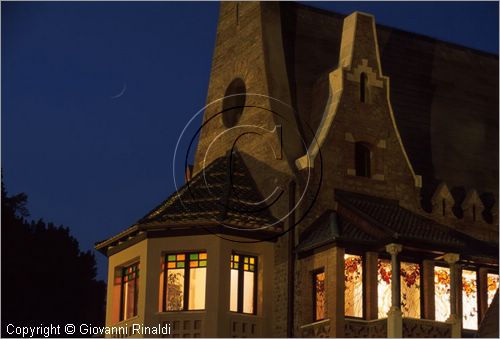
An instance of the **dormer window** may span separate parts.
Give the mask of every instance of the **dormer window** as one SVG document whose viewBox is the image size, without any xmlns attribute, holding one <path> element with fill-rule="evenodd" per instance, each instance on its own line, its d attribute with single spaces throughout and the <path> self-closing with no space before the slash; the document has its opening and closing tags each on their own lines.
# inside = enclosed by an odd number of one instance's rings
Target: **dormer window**
<svg viewBox="0 0 500 339">
<path fill-rule="evenodd" d="M 356 176 L 367 177 L 371 177 L 371 152 L 370 148 L 368 144 L 363 142 L 355 142 L 355 166 Z"/>
</svg>

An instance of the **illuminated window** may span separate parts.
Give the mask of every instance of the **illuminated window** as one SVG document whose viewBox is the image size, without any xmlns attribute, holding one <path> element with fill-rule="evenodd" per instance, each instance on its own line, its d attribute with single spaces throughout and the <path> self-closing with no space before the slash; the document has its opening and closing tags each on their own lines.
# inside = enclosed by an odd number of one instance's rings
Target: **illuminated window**
<svg viewBox="0 0 500 339">
<path fill-rule="evenodd" d="M 206 282 L 207 256 L 207 252 L 198 252 L 196 253 L 190 253 L 170 254 L 166 255 L 162 268 L 160 280 L 163 284 L 161 295 L 161 311 L 201 310 L 205 308 Z"/>
<path fill-rule="evenodd" d="M 462 299 L 463 321 L 463 328 L 475 330 L 478 329 L 478 313 L 477 284 L 477 277 L 475 271 L 467 270 L 462 270 Z"/>
<path fill-rule="evenodd" d="M 362 257 L 355 255 L 345 254 L 344 258 L 345 264 L 345 315 L 355 317 L 363 317 L 363 287 L 362 276 L 363 272 L 362 267 Z"/>
<path fill-rule="evenodd" d="M 435 319 L 438 321 L 445 321 L 449 318 L 450 314 L 450 269 L 446 267 L 435 266 L 434 271 L 435 295 Z"/>
<path fill-rule="evenodd" d="M 418 264 L 402 262 L 400 263 L 401 305 L 401 309 L 405 317 L 420 318 L 420 267 Z M 378 317 L 380 318 L 387 317 L 387 313 L 391 306 L 392 301 L 391 292 L 391 285 L 392 267 L 390 261 L 386 260 L 378 260 Z"/>
<path fill-rule="evenodd" d="M 314 321 L 317 321 L 325 319 L 326 300 L 325 297 L 325 275 L 324 271 L 318 271 L 313 274 L 313 298 L 314 306 L 313 304 L 314 316 L 313 314 Z"/>
<path fill-rule="evenodd" d="M 391 279 L 392 273 L 391 264 L 389 260 L 380 260 L 379 258 L 378 263 L 378 318 L 382 318 L 387 317 L 387 313 L 390 309 L 392 301 L 391 290 Z"/>
<path fill-rule="evenodd" d="M 121 270 L 121 276 L 116 279 L 115 283 L 117 282 L 121 285 L 120 302 L 120 309 L 119 320 L 122 321 L 133 317 L 137 315 L 137 310 L 139 279 L 139 263 L 136 263 L 129 266 L 125 267 Z"/>
<path fill-rule="evenodd" d="M 253 256 L 234 254 L 231 257 L 230 269 L 231 267 L 230 284 L 230 311 L 251 314 L 256 314 L 257 284 L 257 258 Z"/>
<path fill-rule="evenodd" d="M 412 263 L 401 262 L 401 306 L 404 317 L 420 318 L 420 265 Z"/>
<path fill-rule="evenodd" d="M 499 285 L 499 278 L 498 274 L 487 273 L 488 293 L 488 297 L 487 302 L 488 306 L 490 305 L 493 300 L 494 297 Z"/>
<path fill-rule="evenodd" d="M 355 142 L 355 166 L 356 176 L 367 177 L 371 177 L 371 152 L 368 144 L 363 142 Z"/>
</svg>

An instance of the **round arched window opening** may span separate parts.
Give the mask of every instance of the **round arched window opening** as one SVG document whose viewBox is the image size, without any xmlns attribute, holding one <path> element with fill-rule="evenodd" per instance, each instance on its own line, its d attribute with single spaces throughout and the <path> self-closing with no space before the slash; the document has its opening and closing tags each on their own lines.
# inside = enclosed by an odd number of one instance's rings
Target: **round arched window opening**
<svg viewBox="0 0 500 339">
<path fill-rule="evenodd" d="M 241 117 L 243 110 L 245 106 L 246 98 L 246 87 L 244 81 L 240 78 L 235 78 L 230 84 L 226 90 L 223 101 L 222 113 L 222 117 L 224 125 L 228 128 L 234 127 L 239 121 Z"/>
</svg>

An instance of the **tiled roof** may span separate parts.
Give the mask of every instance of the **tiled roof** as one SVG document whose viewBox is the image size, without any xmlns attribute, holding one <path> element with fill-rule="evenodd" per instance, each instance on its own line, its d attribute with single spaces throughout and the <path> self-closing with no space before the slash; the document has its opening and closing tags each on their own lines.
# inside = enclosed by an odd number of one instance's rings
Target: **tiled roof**
<svg viewBox="0 0 500 339">
<path fill-rule="evenodd" d="M 306 231 L 302 235 L 301 239 L 296 249 L 298 252 L 302 252 L 328 244 L 334 241 L 351 241 L 359 243 L 364 242 L 372 242 L 377 239 L 360 228 L 343 218 L 339 217 L 335 211 L 329 210 L 322 216 Z"/>
<path fill-rule="evenodd" d="M 425 244 L 437 246 L 446 246 L 461 249 L 465 249 L 471 246 L 485 246 L 488 248 L 495 246 L 480 241 L 411 211 L 400 206 L 397 201 L 364 195 L 340 190 L 336 190 L 335 195 L 338 202 L 369 222 L 372 225 L 378 228 L 390 238 L 411 241 L 415 244 Z"/>
<path fill-rule="evenodd" d="M 252 229 L 258 229 L 270 231 L 278 231 L 282 226 L 271 214 L 268 207 L 262 201 L 264 200 L 257 188 L 241 156 L 237 152 L 219 158 L 214 161 L 177 191 L 137 222 L 139 225 L 154 224 L 162 224 L 205 223 L 210 222 L 219 223 L 237 228 Z"/>
</svg>

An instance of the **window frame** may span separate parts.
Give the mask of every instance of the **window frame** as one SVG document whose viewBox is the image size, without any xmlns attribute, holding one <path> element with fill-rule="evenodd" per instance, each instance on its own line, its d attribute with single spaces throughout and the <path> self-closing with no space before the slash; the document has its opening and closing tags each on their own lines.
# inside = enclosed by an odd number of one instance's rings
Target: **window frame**
<svg viewBox="0 0 500 339">
<path fill-rule="evenodd" d="M 138 261 L 125 265 L 124 265 L 119 268 L 120 272 L 120 297 L 118 321 L 120 322 L 136 317 L 138 314 L 139 278 L 140 274 L 140 263 L 141 262 Z M 125 317 L 126 310 L 125 299 L 125 283 L 129 282 L 132 280 L 125 281 L 125 278 L 130 274 L 134 274 L 134 286 L 133 313 L 131 317 Z M 135 270 L 128 274 L 125 272 L 130 268 L 132 268 L 135 267 Z"/>
<path fill-rule="evenodd" d="M 232 311 L 229 305 L 229 311 L 233 313 L 243 314 L 248 315 L 257 315 L 258 285 L 258 279 L 259 263 L 258 256 L 255 255 L 243 254 L 239 252 L 232 252 L 230 260 L 230 272 L 233 270 L 238 270 L 237 303 L 237 311 Z M 243 307 L 244 301 L 243 302 L 244 290 L 244 258 L 253 258 L 255 270 L 250 272 L 254 273 L 253 300 L 253 313 L 248 313 L 243 311 Z M 237 268 L 233 268 L 233 262 L 232 258 L 236 255 L 239 256 L 238 266 Z M 231 288 L 229 288 L 230 298 L 231 300 Z"/>
<path fill-rule="evenodd" d="M 189 300 L 190 278 L 190 270 L 194 268 L 204 268 L 208 270 L 208 251 L 204 250 L 199 250 L 197 251 L 184 251 L 164 253 L 163 256 L 163 266 L 162 270 L 163 276 L 162 288 L 163 290 L 161 302 L 161 312 L 174 312 L 197 311 L 201 311 L 206 309 L 206 287 L 207 281 L 205 281 L 205 307 L 202 309 L 189 309 Z M 175 254 L 176 258 L 179 255 L 184 255 L 185 257 L 184 263 L 185 263 L 183 268 L 171 268 L 174 269 L 184 269 L 183 296 L 183 305 L 182 309 L 178 310 L 167 310 L 167 292 L 168 263 L 168 256 L 170 256 Z M 191 260 L 190 257 L 191 254 L 206 254 L 207 258 L 203 260 L 206 261 L 206 265 L 202 267 L 191 267 L 190 262 L 196 260 Z M 195 261 L 201 261 L 204 259 L 198 259 Z"/>
</svg>

